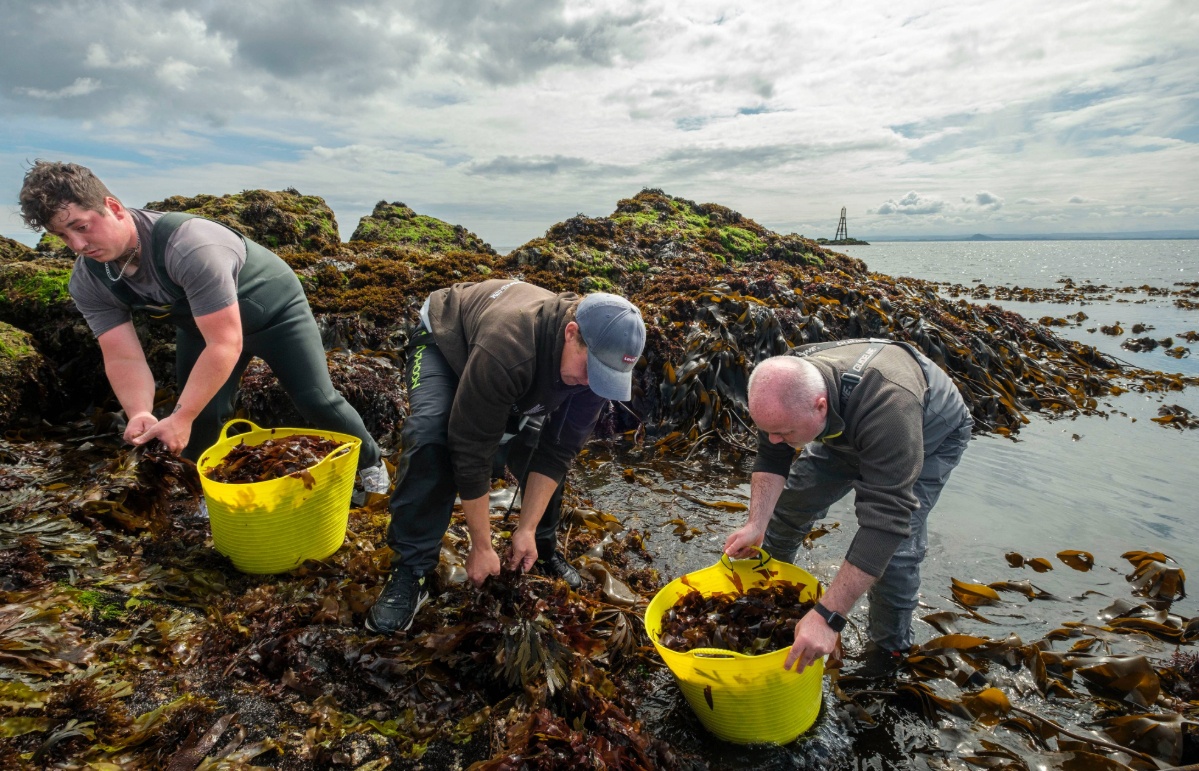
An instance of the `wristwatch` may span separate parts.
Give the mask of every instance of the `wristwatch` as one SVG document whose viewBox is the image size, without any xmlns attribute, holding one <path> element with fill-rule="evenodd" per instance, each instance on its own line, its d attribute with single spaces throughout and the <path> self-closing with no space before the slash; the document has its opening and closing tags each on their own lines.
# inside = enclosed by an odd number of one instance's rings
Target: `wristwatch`
<svg viewBox="0 0 1199 771">
<path fill-rule="evenodd" d="M 823 606 L 820 602 L 816 602 L 813 607 L 814 611 L 821 616 L 831 630 L 837 633 L 841 633 L 847 622 L 846 617 Z"/>
</svg>

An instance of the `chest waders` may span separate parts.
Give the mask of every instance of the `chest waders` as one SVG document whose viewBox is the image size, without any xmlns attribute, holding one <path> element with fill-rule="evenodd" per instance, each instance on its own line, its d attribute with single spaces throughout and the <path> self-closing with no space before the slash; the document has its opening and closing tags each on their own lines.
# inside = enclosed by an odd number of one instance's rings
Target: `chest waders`
<svg viewBox="0 0 1199 771">
<path fill-rule="evenodd" d="M 321 336 L 300 283 L 293 270 L 276 254 L 238 233 L 246 247 L 246 260 L 238 274 L 237 295 L 243 337 L 241 354 L 228 379 L 194 420 L 189 442 L 182 455 L 194 461 L 216 441 L 221 426 L 234 416 L 233 402 L 244 370 L 254 356 L 266 361 L 308 426 L 354 435 L 362 440 L 358 468 L 378 465 L 381 452 L 358 414 L 332 386 Z M 195 322 L 185 290 L 171 279 L 165 267 L 166 247 L 172 235 L 185 222 L 197 216 L 184 213 L 166 213 L 155 222 L 151 234 L 149 255 L 142 255 L 153 263 L 159 282 L 173 299 L 165 304 L 145 300 L 122 281 L 109 281 L 102 263 L 85 259 L 86 268 L 121 302 L 133 309 L 146 311 L 152 318 L 168 320 L 176 326 L 176 379 L 180 394 L 206 343 Z"/>
<path fill-rule="evenodd" d="M 238 274 L 238 300 L 242 318 L 243 334 L 248 335 L 257 332 L 290 303 L 303 296 L 303 292 L 290 267 L 271 251 L 237 233 L 246 246 L 246 260 Z M 153 264 L 160 283 L 173 298 L 168 304 L 153 303 L 137 294 L 123 281 L 112 282 L 108 277 L 103 264 L 92 260 L 85 260 L 86 268 L 123 303 L 132 309 L 146 311 L 151 318 L 169 320 L 177 326 L 195 329 L 194 319 L 184 289 L 170 278 L 165 265 L 166 247 L 171 237 L 184 222 L 198 217 L 190 214 L 174 212 L 165 214 L 156 221 L 152 229 L 149 259 Z"/>
</svg>

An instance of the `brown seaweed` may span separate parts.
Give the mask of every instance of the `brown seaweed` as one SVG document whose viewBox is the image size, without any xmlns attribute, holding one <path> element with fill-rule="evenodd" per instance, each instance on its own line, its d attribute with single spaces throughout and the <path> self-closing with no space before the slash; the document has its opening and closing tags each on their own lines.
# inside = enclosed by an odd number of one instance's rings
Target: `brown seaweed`
<svg viewBox="0 0 1199 771">
<path fill-rule="evenodd" d="M 765 587 L 752 587 L 741 593 L 717 593 L 705 596 L 697 591 L 690 591 L 669 608 L 663 616 L 659 641 L 664 647 L 679 652 L 702 648 L 730 650 L 747 655 L 757 655 L 789 647 L 794 641 L 794 625 L 813 607 L 814 601 L 800 599 L 805 586 L 779 580 Z"/>
<path fill-rule="evenodd" d="M 234 446 L 217 465 L 205 471 L 206 476 L 215 481 L 230 484 L 242 484 L 259 482 L 304 473 L 342 445 L 338 442 L 316 435 L 297 434 L 284 437 L 268 439 L 256 445 L 239 444 Z"/>
</svg>

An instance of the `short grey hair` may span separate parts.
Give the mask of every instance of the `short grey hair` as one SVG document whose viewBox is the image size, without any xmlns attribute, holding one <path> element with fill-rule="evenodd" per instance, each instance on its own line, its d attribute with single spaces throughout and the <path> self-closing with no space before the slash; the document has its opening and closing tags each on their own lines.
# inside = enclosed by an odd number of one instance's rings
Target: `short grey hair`
<svg viewBox="0 0 1199 771">
<path fill-rule="evenodd" d="M 816 367 L 804 359 L 792 356 L 776 356 L 761 361 L 752 371 L 748 382 L 747 394 L 752 402 L 755 392 L 764 389 L 774 399 L 793 408 L 807 409 L 813 406 L 819 397 L 828 395 L 828 390 L 823 377 Z"/>
</svg>

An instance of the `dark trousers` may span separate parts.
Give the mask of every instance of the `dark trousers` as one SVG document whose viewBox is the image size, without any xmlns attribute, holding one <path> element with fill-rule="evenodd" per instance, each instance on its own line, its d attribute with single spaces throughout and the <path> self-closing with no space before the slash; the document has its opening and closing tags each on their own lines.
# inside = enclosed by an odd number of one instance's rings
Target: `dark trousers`
<svg viewBox="0 0 1199 771">
<path fill-rule="evenodd" d="M 305 421 L 315 428 L 349 434 L 362 440 L 358 468 L 373 467 L 380 462 L 381 451 L 356 411 L 333 386 L 319 330 L 306 299 L 301 290 L 271 321 L 258 331 L 244 334 L 242 353 L 229 378 L 196 418 L 184 456 L 194 461 L 216 441 L 223 424 L 234 416 L 233 402 L 243 373 L 251 358 L 257 356 L 267 363 Z M 193 324 L 176 328 L 176 377 L 181 391 L 206 343 Z"/>
<path fill-rule="evenodd" d="M 394 552 L 393 566 L 404 565 L 419 575 L 431 573 L 437 565 L 442 539 L 450 523 L 457 492 L 448 443 L 448 424 L 459 379 L 427 331 L 413 337 L 408 353 L 407 376 L 409 412 L 401 433 L 403 449 L 390 502 L 391 520 L 388 531 L 388 544 Z M 527 427 L 506 444 L 501 445 L 493 462 L 493 475 L 501 476 L 505 465 L 518 477 L 522 492 L 526 481 L 528 461 L 536 447 L 538 437 L 535 429 Z M 556 548 L 556 530 L 560 515 L 564 482 L 558 485 L 535 532 L 539 558 L 548 558 Z"/>
</svg>

